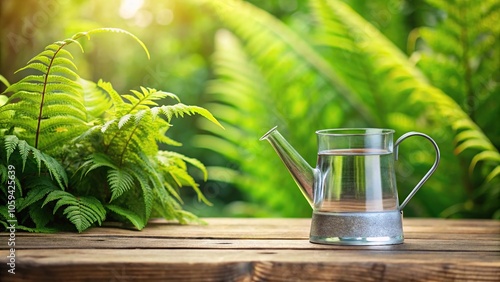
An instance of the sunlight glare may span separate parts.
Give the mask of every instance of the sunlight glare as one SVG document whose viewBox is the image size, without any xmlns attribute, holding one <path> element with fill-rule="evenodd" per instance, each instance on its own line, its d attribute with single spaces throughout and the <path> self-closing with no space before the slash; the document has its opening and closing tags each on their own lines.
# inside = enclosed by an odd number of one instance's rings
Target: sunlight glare
<svg viewBox="0 0 500 282">
<path fill-rule="evenodd" d="M 129 19 L 135 16 L 139 9 L 143 6 L 144 2 L 144 0 L 122 0 L 119 10 L 119 13 L 121 17 L 125 19 Z"/>
</svg>

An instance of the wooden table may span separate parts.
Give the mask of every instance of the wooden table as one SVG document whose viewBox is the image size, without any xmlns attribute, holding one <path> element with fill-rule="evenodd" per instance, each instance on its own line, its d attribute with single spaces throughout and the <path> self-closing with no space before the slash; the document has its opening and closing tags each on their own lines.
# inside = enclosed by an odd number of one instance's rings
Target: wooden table
<svg viewBox="0 0 500 282">
<path fill-rule="evenodd" d="M 443 281 L 500 281 L 500 221 L 487 220 L 404 219 L 405 243 L 401 245 L 385 246 L 340 246 L 312 244 L 308 240 L 310 219 L 267 219 L 213 218 L 206 220 L 209 225 L 196 225 L 182 226 L 160 220 L 152 221 L 144 231 L 134 231 L 108 227 L 94 228 L 83 233 L 36 234 L 19 232 L 15 233 L 15 252 L 16 256 L 15 275 L 8 273 L 7 257 L 10 251 L 7 245 L 9 234 L 2 233 L 0 237 L 1 247 L 0 281 L 130 281 L 134 280 L 149 281 L 185 280 L 196 281 Z"/>
</svg>

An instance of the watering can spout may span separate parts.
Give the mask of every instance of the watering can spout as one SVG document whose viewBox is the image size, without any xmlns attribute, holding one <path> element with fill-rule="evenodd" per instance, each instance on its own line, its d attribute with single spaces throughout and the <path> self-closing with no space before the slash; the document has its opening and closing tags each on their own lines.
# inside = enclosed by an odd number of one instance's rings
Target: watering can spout
<svg viewBox="0 0 500 282">
<path fill-rule="evenodd" d="M 259 139 L 262 140 L 267 140 L 274 149 L 292 176 L 310 205 L 313 206 L 313 188 L 315 169 L 312 168 L 290 144 L 286 140 L 279 132 L 276 125 Z"/>
</svg>

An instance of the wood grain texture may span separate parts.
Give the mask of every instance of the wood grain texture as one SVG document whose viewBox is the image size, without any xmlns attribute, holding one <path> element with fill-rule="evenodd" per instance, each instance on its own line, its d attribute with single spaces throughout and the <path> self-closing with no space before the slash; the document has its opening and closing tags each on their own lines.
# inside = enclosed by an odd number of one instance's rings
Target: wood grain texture
<svg viewBox="0 0 500 282">
<path fill-rule="evenodd" d="M 385 246 L 337 246 L 312 244 L 307 240 L 311 219 L 207 219 L 207 225 L 192 225 L 182 226 L 160 220 L 153 221 L 141 232 L 108 227 L 91 229 L 81 234 L 71 233 L 45 234 L 16 232 L 16 275 L 8 274 L 7 257 L 9 253 L 7 242 L 9 234 L 0 235 L 0 253 L 0 281 L 219 281 L 500 281 L 500 221 L 485 220 L 404 219 L 405 243 L 401 245 Z"/>
</svg>

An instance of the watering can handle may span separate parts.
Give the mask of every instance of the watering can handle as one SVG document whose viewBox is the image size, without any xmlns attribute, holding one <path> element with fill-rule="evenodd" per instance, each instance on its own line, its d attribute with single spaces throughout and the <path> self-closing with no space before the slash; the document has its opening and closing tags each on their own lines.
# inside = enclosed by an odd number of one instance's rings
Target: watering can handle
<svg viewBox="0 0 500 282">
<path fill-rule="evenodd" d="M 406 205 L 421 187 L 435 171 L 440 161 L 440 152 L 437 144 L 432 138 L 425 134 L 417 132 L 408 132 L 400 137 L 396 142 L 394 146 L 394 151 L 395 159 L 398 160 L 399 144 L 407 138 L 413 136 L 420 136 L 425 138 L 429 140 L 433 145 L 435 149 L 436 153 L 436 157 L 433 165 L 420 181 L 410 193 L 403 202 L 400 206 L 399 210 L 402 211 Z"/>
</svg>

